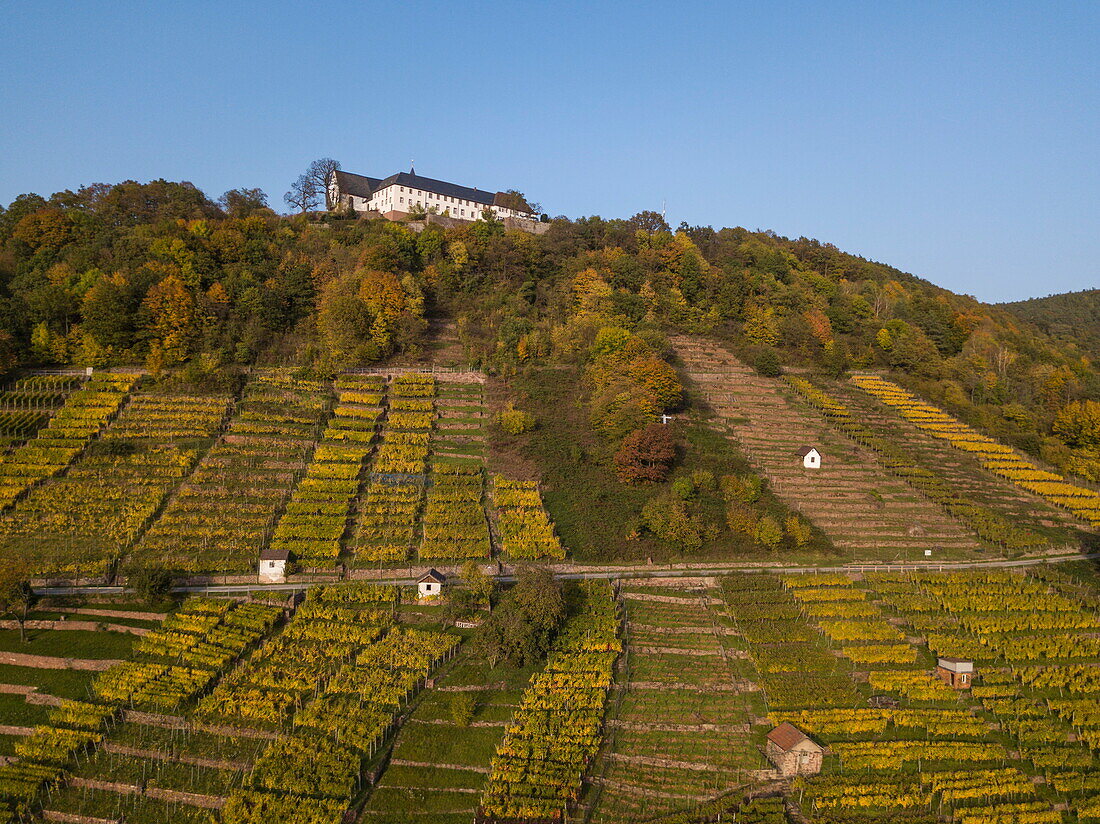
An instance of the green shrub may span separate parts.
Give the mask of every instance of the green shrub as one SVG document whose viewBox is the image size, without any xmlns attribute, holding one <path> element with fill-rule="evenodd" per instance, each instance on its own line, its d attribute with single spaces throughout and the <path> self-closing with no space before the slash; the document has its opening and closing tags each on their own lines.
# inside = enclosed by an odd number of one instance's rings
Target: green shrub
<svg viewBox="0 0 1100 824">
<path fill-rule="evenodd" d="M 793 515 L 786 518 L 785 523 L 785 530 L 787 534 L 792 540 L 796 547 L 802 548 L 810 541 L 812 534 L 810 525 L 802 519 Z"/>
<path fill-rule="evenodd" d="M 727 502 L 736 501 L 751 504 L 759 500 L 763 487 L 762 477 L 752 474 L 745 475 L 729 475 L 723 476 L 720 483 L 723 496 Z"/>
<path fill-rule="evenodd" d="M 658 538 L 683 550 L 699 549 L 703 544 L 704 538 L 699 525 L 689 512 L 683 500 L 676 496 L 665 493 L 652 499 L 645 504 L 642 510 L 642 519 L 646 528 Z"/>
<path fill-rule="evenodd" d="M 759 374 L 769 377 L 779 377 L 783 372 L 777 352 L 773 349 L 767 348 L 759 351 L 755 357 L 753 363 L 753 367 Z"/>
<path fill-rule="evenodd" d="M 691 478 L 687 477 L 681 477 L 674 480 L 672 484 L 672 490 L 680 498 L 685 500 L 691 498 L 695 492 L 695 486 Z"/>
<path fill-rule="evenodd" d="M 449 710 L 451 719 L 457 726 L 466 727 L 471 723 L 475 712 L 476 702 L 474 692 L 456 692 L 451 694 Z"/>
<path fill-rule="evenodd" d="M 535 416 L 529 412 L 516 409 L 513 403 L 509 402 L 505 408 L 496 414 L 496 423 L 503 431 L 510 435 L 517 435 L 535 428 L 536 423 Z"/>
<path fill-rule="evenodd" d="M 783 531 L 778 522 L 773 518 L 769 516 L 763 516 L 757 523 L 754 536 L 756 540 L 770 549 L 775 550 L 779 545 L 783 538 Z"/>
<path fill-rule="evenodd" d="M 714 473 L 707 469 L 697 469 L 691 473 L 691 480 L 695 488 L 704 492 L 709 492 L 715 490 L 716 486 L 716 481 Z"/>
</svg>

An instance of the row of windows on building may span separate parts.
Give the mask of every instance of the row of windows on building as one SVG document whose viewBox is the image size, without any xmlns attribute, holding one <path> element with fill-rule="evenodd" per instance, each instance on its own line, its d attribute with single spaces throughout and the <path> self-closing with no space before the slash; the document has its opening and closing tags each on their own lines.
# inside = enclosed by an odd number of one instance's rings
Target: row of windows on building
<svg viewBox="0 0 1100 824">
<path fill-rule="evenodd" d="M 477 204 L 467 200 L 416 190 L 408 189 L 409 196 L 408 204 L 412 205 L 414 201 L 412 196 L 423 197 L 426 202 L 433 199 L 443 202 L 455 204 L 456 206 L 490 208 L 488 205 Z M 379 203 L 386 201 L 393 202 L 394 195 L 390 186 L 386 189 L 372 196 L 372 201 L 377 199 Z M 397 203 L 404 204 L 405 198 L 399 195 Z M 398 187 L 398 193 L 403 194 L 407 191 L 402 187 Z M 415 201 L 419 205 L 421 200 Z"/>
<path fill-rule="evenodd" d="M 489 209 L 499 214 L 520 214 L 514 209 L 497 207 L 487 204 L 478 204 L 466 200 L 415 190 L 416 195 L 423 195 L 426 202 L 434 197 L 438 201 L 456 204 L 460 207 L 474 207 L 469 209 L 469 216 L 473 217 L 481 214 L 485 209 Z M 395 203 L 391 186 L 381 193 L 375 193 L 367 204 L 382 211 L 387 211 L 395 205 L 405 205 L 406 201 L 404 196 L 399 195 Z M 467 210 L 463 208 L 455 208 L 454 212 L 456 216 L 467 217 Z M 408 205 L 412 207 L 414 203 L 413 198 L 414 190 L 409 189 Z M 414 204 L 419 208 L 423 203 L 418 199 Z M 398 187 L 399 192 L 405 192 L 404 187 Z"/>
<path fill-rule="evenodd" d="M 458 207 L 452 209 L 448 206 L 444 212 L 451 213 L 456 217 L 468 217 L 472 218 L 479 217 L 484 210 L 469 209 Z M 381 201 L 366 205 L 383 212 L 390 211 L 394 205 L 401 206 L 405 206 L 405 197 L 399 197 L 397 205 L 387 201 Z M 415 201 L 416 208 L 423 208 L 423 204 L 419 201 Z M 408 205 L 411 209 L 414 203 L 410 196 Z M 495 208 L 486 206 L 485 209 L 493 210 Z"/>
<path fill-rule="evenodd" d="M 467 217 L 472 219 L 480 218 L 485 209 L 501 214 L 503 210 L 488 206 L 483 209 L 445 208 L 442 213 L 456 217 Z M 398 204 L 387 202 L 371 202 L 366 199 L 361 199 L 364 206 L 382 212 L 390 211 L 396 206 L 405 207 L 405 199 L 401 197 Z M 411 209 L 414 205 L 418 208 L 423 208 L 423 204 L 419 200 L 414 203 L 410 197 L 408 205 Z"/>
</svg>

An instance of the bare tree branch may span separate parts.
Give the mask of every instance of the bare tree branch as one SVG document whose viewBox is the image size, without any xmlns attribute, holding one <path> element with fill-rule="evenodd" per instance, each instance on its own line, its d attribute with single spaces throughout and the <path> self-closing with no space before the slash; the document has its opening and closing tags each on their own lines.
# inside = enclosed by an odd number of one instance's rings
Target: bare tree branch
<svg viewBox="0 0 1100 824">
<path fill-rule="evenodd" d="M 302 174 L 296 180 L 289 191 L 283 196 L 286 203 L 304 213 L 315 207 L 319 200 L 320 194 L 313 179 L 306 174 Z"/>
<path fill-rule="evenodd" d="M 325 197 L 326 209 L 331 210 L 334 206 L 329 185 L 332 174 L 341 168 L 341 163 L 331 158 L 326 157 L 315 160 L 311 163 L 306 172 L 306 176 L 312 180 L 318 194 L 324 193 Z"/>
</svg>

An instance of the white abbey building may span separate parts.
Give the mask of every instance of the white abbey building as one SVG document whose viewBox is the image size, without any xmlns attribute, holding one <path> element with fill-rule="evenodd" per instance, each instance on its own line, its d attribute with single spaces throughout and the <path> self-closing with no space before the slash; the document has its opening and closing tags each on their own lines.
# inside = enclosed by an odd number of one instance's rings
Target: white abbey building
<svg viewBox="0 0 1100 824">
<path fill-rule="evenodd" d="M 504 192 L 489 192 L 420 176 L 413 169 L 408 173 L 397 173 L 385 179 L 377 179 L 338 170 L 334 172 L 329 184 L 329 201 L 331 205 L 344 204 L 358 213 L 375 212 L 388 219 L 395 220 L 408 215 L 411 211 L 423 209 L 435 214 L 468 221 L 481 220 L 486 209 L 501 221 L 507 218 L 537 222 L 538 217 L 520 197 Z"/>
</svg>

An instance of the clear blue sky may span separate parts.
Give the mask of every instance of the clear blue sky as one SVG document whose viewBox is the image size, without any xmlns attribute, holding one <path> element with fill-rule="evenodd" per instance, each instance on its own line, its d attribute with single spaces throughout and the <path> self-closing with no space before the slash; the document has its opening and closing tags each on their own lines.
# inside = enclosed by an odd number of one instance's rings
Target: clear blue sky
<svg viewBox="0 0 1100 824">
<path fill-rule="evenodd" d="M 316 157 L 333 156 L 348 170 L 381 177 L 406 168 L 413 157 L 419 173 L 481 188 L 519 188 L 554 214 L 624 217 L 666 203 L 669 222 L 773 229 L 782 235 L 815 237 L 992 302 L 1100 286 L 1100 2 L 804 2 L 346 2 L 310 3 L 9 2 L 0 40 L 0 202 L 31 190 L 45 195 L 87 183 L 163 177 L 190 180 L 214 197 L 229 188 L 261 186 L 278 209 L 291 180 Z"/>
</svg>

